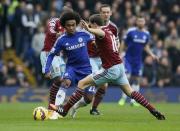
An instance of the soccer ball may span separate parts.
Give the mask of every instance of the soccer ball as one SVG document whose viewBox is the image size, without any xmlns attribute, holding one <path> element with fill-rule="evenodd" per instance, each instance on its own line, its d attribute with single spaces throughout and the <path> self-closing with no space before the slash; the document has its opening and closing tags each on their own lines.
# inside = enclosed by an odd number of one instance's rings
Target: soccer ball
<svg viewBox="0 0 180 131">
<path fill-rule="evenodd" d="M 48 119 L 48 110 L 44 107 L 36 107 L 33 112 L 33 116 L 34 120 L 44 120 Z"/>
</svg>

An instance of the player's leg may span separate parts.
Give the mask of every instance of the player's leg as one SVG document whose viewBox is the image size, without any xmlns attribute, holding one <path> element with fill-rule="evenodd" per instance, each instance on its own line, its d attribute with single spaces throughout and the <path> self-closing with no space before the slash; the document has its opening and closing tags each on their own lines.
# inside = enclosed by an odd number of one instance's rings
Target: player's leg
<svg viewBox="0 0 180 131">
<path fill-rule="evenodd" d="M 64 85 L 63 83 L 65 82 L 61 83 L 61 85 L 56 95 L 55 104 L 55 105 L 59 105 L 63 104 L 64 101 L 66 96 L 67 89 Z M 55 62 L 51 64 L 58 65 L 59 65 L 60 72 L 59 73 L 61 77 L 62 78 L 65 72 L 65 66 L 66 66 L 64 61 L 62 57 L 60 56 L 55 56 L 54 60 L 52 61 Z M 56 66 L 55 68 L 52 69 L 55 70 L 56 70 Z"/>
<path fill-rule="evenodd" d="M 146 99 L 142 94 L 138 92 L 133 90 L 130 85 L 126 76 L 125 71 L 123 71 L 124 69 L 123 70 L 123 65 L 120 66 L 122 67 L 120 67 L 122 71 L 121 70 L 122 74 L 121 76 L 116 82 L 117 85 L 118 83 L 125 94 L 126 92 L 126 95 L 133 99 L 144 107 L 148 109 L 151 113 L 153 115 L 158 119 L 160 120 L 164 120 L 165 119 L 164 115 L 163 115 L 155 109 L 155 107 L 149 103 Z"/>
<path fill-rule="evenodd" d="M 140 62 L 135 62 L 137 63 L 133 63 L 132 66 L 132 71 L 130 81 L 131 86 L 134 90 L 135 91 L 139 92 L 140 90 L 140 77 L 142 73 L 141 64 Z M 135 106 L 139 106 L 139 105 L 134 99 L 130 99 L 132 100 L 130 101 L 131 105 Z"/>
<path fill-rule="evenodd" d="M 132 68 L 131 65 L 127 59 L 123 60 L 126 61 L 124 63 L 125 67 L 125 71 L 129 80 L 131 77 Z M 119 105 L 122 106 L 125 104 L 127 97 L 127 95 L 123 92 L 122 91 L 122 95 L 119 101 L 118 102 Z"/>
<path fill-rule="evenodd" d="M 92 106 L 90 112 L 91 115 L 100 115 L 100 113 L 97 109 L 98 106 L 101 102 L 103 98 L 103 97 L 105 94 L 108 84 L 102 84 L 104 85 L 100 85 L 97 90 L 95 95 L 94 96 L 93 103 L 92 101 Z M 94 73 L 98 71 L 103 67 L 101 66 L 102 64 L 100 57 L 96 57 L 94 58 L 90 58 L 90 63 L 92 67 L 92 72 Z"/>
<path fill-rule="evenodd" d="M 92 75 L 90 75 L 86 77 L 78 82 L 78 86 L 74 93 L 72 94 L 74 95 L 71 95 L 68 101 L 64 106 L 60 106 L 58 107 L 56 106 L 51 104 L 51 107 L 59 113 L 60 115 L 65 116 L 66 116 L 70 108 L 76 104 L 74 103 L 76 103 L 84 96 L 85 92 L 85 88 L 92 86 L 95 86 L 95 84 L 93 80 Z"/>
<path fill-rule="evenodd" d="M 106 92 L 106 90 L 108 86 L 107 82 L 106 84 L 105 84 L 98 86 L 98 88 L 94 97 L 94 98 L 91 110 L 90 109 L 90 114 L 93 115 L 100 115 L 100 113 L 97 108 L 101 102 Z"/>
<path fill-rule="evenodd" d="M 96 87 L 92 86 L 85 89 L 85 91 L 84 96 L 76 103 L 74 105 L 71 109 L 70 112 L 70 116 L 73 118 L 75 118 L 76 114 L 78 109 L 86 106 L 91 103 L 92 100 L 95 93 L 95 88 Z"/>
<path fill-rule="evenodd" d="M 59 68 L 56 70 L 58 73 L 55 73 L 52 67 L 51 69 L 52 74 L 53 72 L 52 77 L 53 75 L 52 84 L 50 88 L 49 103 L 49 104 L 52 103 L 50 104 L 55 104 L 55 100 L 56 96 L 57 93 L 61 83 L 61 79 L 60 78 L 58 72 L 59 74 Z M 44 73 L 44 69 L 47 57 L 48 56 L 48 52 L 42 51 L 40 55 L 40 58 L 42 66 L 42 73 Z M 48 109 L 51 109 L 50 105 L 49 107 L 48 105 Z"/>
<path fill-rule="evenodd" d="M 86 106 L 92 102 L 93 97 L 95 93 L 95 87 L 93 86 L 89 86 L 91 87 L 87 87 L 84 91 L 84 96 L 72 107 L 70 112 L 70 116 L 74 118 L 76 114 L 78 108 Z M 76 72 L 76 79 L 77 83 L 81 80 L 87 76 L 91 73 L 91 71 L 89 68 L 87 71 L 87 69 L 83 71 L 85 73 L 79 73 L 79 71 Z"/>
</svg>

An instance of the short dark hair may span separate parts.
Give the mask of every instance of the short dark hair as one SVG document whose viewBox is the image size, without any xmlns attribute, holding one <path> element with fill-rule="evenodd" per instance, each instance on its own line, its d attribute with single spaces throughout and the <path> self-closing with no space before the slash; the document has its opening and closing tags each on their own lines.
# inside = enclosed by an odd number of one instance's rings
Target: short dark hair
<svg viewBox="0 0 180 131">
<path fill-rule="evenodd" d="M 111 9 L 111 6 L 107 4 L 103 4 L 100 6 L 100 11 L 103 9 L 101 8 L 108 7 Z"/>
<path fill-rule="evenodd" d="M 66 21 L 71 20 L 75 20 L 77 25 L 80 23 L 80 19 L 81 19 L 79 14 L 76 12 L 70 11 L 66 11 L 61 15 L 60 20 L 60 22 L 63 27 L 65 26 Z"/>
<path fill-rule="evenodd" d="M 99 26 L 103 26 L 104 24 L 104 22 L 100 15 L 101 14 L 93 14 L 95 15 L 91 15 L 89 19 L 90 24 L 91 23 L 95 23 Z"/>
<path fill-rule="evenodd" d="M 139 14 L 135 17 L 138 18 L 144 18 L 146 17 L 142 14 Z"/>
</svg>

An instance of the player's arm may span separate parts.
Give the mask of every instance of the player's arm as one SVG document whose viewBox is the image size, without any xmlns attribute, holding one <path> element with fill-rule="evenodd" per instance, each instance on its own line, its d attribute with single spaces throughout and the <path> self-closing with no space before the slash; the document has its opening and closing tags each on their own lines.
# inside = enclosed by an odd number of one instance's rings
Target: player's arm
<svg viewBox="0 0 180 131">
<path fill-rule="evenodd" d="M 159 59 L 151 50 L 149 46 L 149 44 L 146 44 L 144 48 L 147 53 L 154 59 L 152 60 L 156 60 L 159 61 Z"/>
<path fill-rule="evenodd" d="M 51 78 L 50 69 L 54 56 L 59 53 L 61 49 L 60 45 L 60 41 L 58 40 L 57 40 L 54 47 L 53 47 L 49 53 L 48 58 L 47 56 L 47 60 L 45 66 L 45 72 L 44 70 L 45 74 L 46 79 L 47 78 Z"/>
<path fill-rule="evenodd" d="M 85 29 L 89 32 L 99 37 L 103 38 L 105 36 L 105 32 L 103 30 L 98 28 L 99 29 L 96 29 L 90 28 L 88 24 L 83 20 L 81 20 L 81 23 L 84 29 Z"/>
</svg>

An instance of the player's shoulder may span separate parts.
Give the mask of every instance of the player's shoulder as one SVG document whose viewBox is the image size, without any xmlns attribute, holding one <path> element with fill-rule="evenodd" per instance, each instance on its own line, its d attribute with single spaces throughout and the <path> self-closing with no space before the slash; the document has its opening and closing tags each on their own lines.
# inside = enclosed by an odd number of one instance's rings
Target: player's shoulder
<svg viewBox="0 0 180 131">
<path fill-rule="evenodd" d="M 150 32 L 146 29 L 144 29 L 143 32 L 148 35 L 150 35 Z"/>
<path fill-rule="evenodd" d="M 117 29 L 118 29 L 117 25 L 111 21 L 110 20 L 108 25 Z"/>
<path fill-rule="evenodd" d="M 130 27 L 129 29 L 128 27 L 127 33 L 129 33 L 137 30 L 137 27 Z"/>
<path fill-rule="evenodd" d="M 67 35 L 68 34 L 64 33 L 56 39 L 58 40 L 56 41 L 62 41 L 66 39 Z"/>
<path fill-rule="evenodd" d="M 86 30 L 82 28 L 78 28 L 80 29 L 76 29 L 76 33 L 80 35 L 83 35 L 88 36 L 86 35 L 91 36 L 92 36 L 92 34 Z"/>
</svg>

